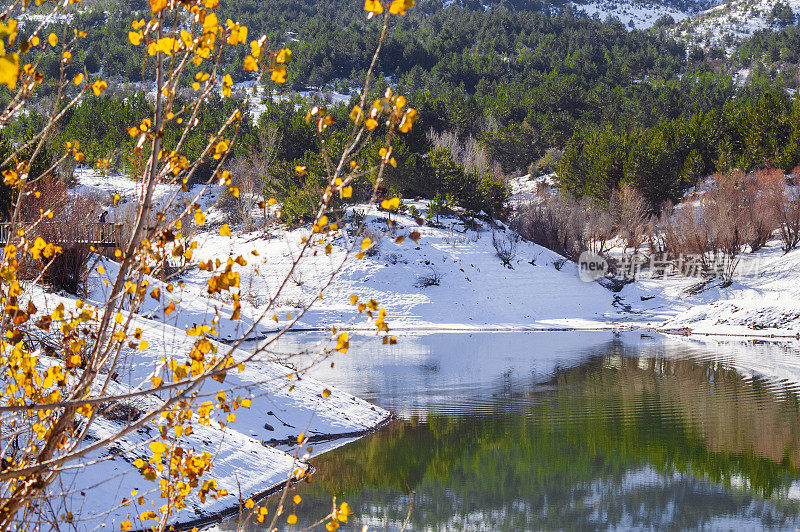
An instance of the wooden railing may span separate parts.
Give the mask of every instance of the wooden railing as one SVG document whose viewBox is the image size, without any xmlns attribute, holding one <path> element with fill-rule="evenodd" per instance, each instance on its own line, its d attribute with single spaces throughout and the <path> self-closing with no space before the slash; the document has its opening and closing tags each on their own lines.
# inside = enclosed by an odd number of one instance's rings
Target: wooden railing
<svg viewBox="0 0 800 532">
<path fill-rule="evenodd" d="M 109 247 L 118 247 L 120 231 L 121 226 L 103 221 L 85 224 L 76 230 L 69 230 L 70 236 L 58 236 L 51 238 L 54 244 L 84 244 L 94 246 L 98 248 Z M 0 243 L 4 244 L 8 243 L 12 235 L 13 225 L 8 222 L 0 222 Z M 47 227 L 54 222 L 49 222 L 40 226 L 43 233 L 55 235 L 63 234 L 58 227 Z M 37 234 L 38 227 L 32 230 L 33 235 Z"/>
</svg>

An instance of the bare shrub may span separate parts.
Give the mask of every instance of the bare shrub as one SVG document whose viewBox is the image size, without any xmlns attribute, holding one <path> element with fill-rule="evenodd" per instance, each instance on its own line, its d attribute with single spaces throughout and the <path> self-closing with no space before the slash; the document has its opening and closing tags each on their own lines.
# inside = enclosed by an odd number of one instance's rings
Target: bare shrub
<svg viewBox="0 0 800 532">
<path fill-rule="evenodd" d="M 55 176 L 47 176 L 37 181 L 33 190 L 22 200 L 21 209 L 23 218 L 34 224 L 31 235 L 59 245 L 63 250 L 44 264 L 37 264 L 39 260 L 27 259 L 21 268 L 26 278 L 39 280 L 57 290 L 62 290 L 75 295 L 85 295 L 88 275 L 88 263 L 91 255 L 90 244 L 99 237 L 99 231 L 95 230 L 104 207 L 97 198 L 92 196 L 70 196 L 65 183 Z M 52 212 L 52 219 L 47 215 Z"/>
<path fill-rule="evenodd" d="M 583 213 L 585 218 L 584 227 L 580 247 L 581 252 L 587 250 L 591 251 L 596 254 L 601 255 L 607 251 L 610 243 L 616 235 L 616 230 L 612 214 L 607 210 L 588 199 L 584 199 L 580 203 L 579 207 Z"/>
<path fill-rule="evenodd" d="M 773 207 L 774 191 L 783 188 L 785 181 L 783 172 L 776 169 L 767 169 L 751 173 L 744 182 L 744 190 L 743 221 L 749 226 L 748 230 L 750 238 L 748 243 L 752 251 L 757 251 L 765 245 L 774 232 L 780 225 L 778 211 Z"/>
<path fill-rule="evenodd" d="M 466 172 L 474 172 L 480 175 L 485 175 L 489 173 L 497 174 L 499 170 L 499 164 L 494 164 L 491 159 L 488 153 L 472 135 L 468 136 L 462 141 L 455 132 L 447 131 L 438 133 L 431 128 L 428 133 L 427 137 L 434 149 L 443 148 L 449 150 L 453 162 L 463 167 Z"/>
<path fill-rule="evenodd" d="M 576 258 L 581 253 L 577 250 L 582 234 L 582 225 L 572 206 L 572 202 L 557 196 L 546 196 L 540 201 L 533 201 L 521 207 L 513 223 L 514 227 L 522 236 L 539 245 L 571 258 Z"/>
<path fill-rule="evenodd" d="M 590 200 L 579 200 L 558 195 L 546 195 L 521 207 L 512 223 L 514 227 L 521 235 L 535 243 L 552 250 L 573 260 L 577 260 L 581 253 L 588 250 L 601 254 L 608 250 L 608 246 L 615 234 L 613 220 L 609 212 Z"/>
<path fill-rule="evenodd" d="M 492 231 L 492 243 L 497 256 L 502 262 L 503 266 L 513 269 L 511 262 L 516 256 L 517 244 L 517 236 L 515 233 Z"/>
<path fill-rule="evenodd" d="M 698 200 L 686 201 L 660 221 L 657 231 L 662 231 L 663 250 L 679 271 L 686 275 L 700 275 L 720 278 L 728 284 L 734 275 L 741 254 L 747 246 L 754 242 L 757 228 L 761 222 L 750 210 L 746 175 L 738 170 L 728 174 L 716 175 L 704 184 L 705 192 Z"/>
<path fill-rule="evenodd" d="M 244 231 L 252 231 L 255 227 L 254 212 L 257 208 L 258 204 L 264 200 L 263 193 L 269 173 L 270 166 L 274 161 L 282 138 L 276 126 L 269 126 L 265 128 L 260 128 L 258 134 L 258 147 L 250 149 L 246 156 L 235 159 L 229 168 L 231 175 L 232 184 L 239 190 L 238 198 L 229 192 L 221 196 L 218 205 L 229 217 L 230 222 L 238 224 L 242 223 Z"/>
<path fill-rule="evenodd" d="M 788 184 L 785 178 L 775 178 L 764 181 L 765 197 L 771 211 L 775 217 L 778 228 L 783 250 L 787 253 L 797 247 L 800 242 L 800 191 L 794 179 L 797 174 L 792 173 Z"/>
<path fill-rule="evenodd" d="M 415 286 L 419 288 L 423 288 L 431 286 L 436 286 L 440 285 L 441 277 L 438 271 L 433 266 L 429 266 L 429 273 L 420 275 L 417 279 Z"/>
<path fill-rule="evenodd" d="M 622 184 L 619 189 L 613 191 L 610 201 L 609 208 L 614 220 L 614 225 L 617 229 L 618 236 L 623 240 L 626 249 L 631 248 L 635 254 L 645 240 L 650 220 L 650 206 L 642 194 L 633 186 L 626 184 Z"/>
</svg>

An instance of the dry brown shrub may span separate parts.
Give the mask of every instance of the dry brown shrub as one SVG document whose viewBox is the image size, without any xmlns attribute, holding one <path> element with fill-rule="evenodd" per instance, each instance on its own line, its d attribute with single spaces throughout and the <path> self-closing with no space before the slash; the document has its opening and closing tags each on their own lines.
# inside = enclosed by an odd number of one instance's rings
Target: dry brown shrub
<svg viewBox="0 0 800 532">
<path fill-rule="evenodd" d="M 21 206 L 22 218 L 32 225 L 28 239 L 42 237 L 45 241 L 58 244 L 63 251 L 44 264 L 32 259 L 21 265 L 26 278 L 30 280 L 39 280 L 55 289 L 78 295 L 85 293 L 92 242 L 96 241 L 100 236 L 99 220 L 104 208 L 99 198 L 93 196 L 71 195 L 65 183 L 55 176 L 45 176 L 36 182 L 35 186 L 23 199 Z"/>
<path fill-rule="evenodd" d="M 765 200 L 771 213 L 775 218 L 778 228 L 783 250 L 787 253 L 797 247 L 800 242 L 800 191 L 795 180 L 800 174 L 800 167 L 794 169 L 788 180 L 783 176 L 774 176 L 769 180 L 763 182 Z"/>
<path fill-rule="evenodd" d="M 618 235 L 624 243 L 626 249 L 631 248 L 635 254 L 645 240 L 650 224 L 650 206 L 642 194 L 634 186 L 623 184 L 611 194 L 609 209 L 613 216 Z"/>
</svg>

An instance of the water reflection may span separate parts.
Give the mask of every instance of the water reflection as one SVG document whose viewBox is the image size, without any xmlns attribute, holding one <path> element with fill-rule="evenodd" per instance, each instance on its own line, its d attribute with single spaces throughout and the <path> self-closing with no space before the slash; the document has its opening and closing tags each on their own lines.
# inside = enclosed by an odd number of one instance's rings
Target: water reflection
<svg viewBox="0 0 800 532">
<path fill-rule="evenodd" d="M 399 529 L 409 510 L 409 489 L 415 493 L 410 525 L 413 530 L 486 529 L 493 530 L 619 528 L 796 528 L 800 507 L 800 411 L 797 392 L 800 373 L 796 345 L 748 345 L 732 343 L 701 343 L 636 334 L 576 333 L 512 333 L 467 335 L 457 334 L 410 338 L 388 352 L 368 344 L 342 358 L 335 368 L 321 368 L 316 376 L 400 413 L 405 418 L 376 434 L 314 459 L 318 472 L 312 484 L 302 486 L 302 515 L 325 515 L 332 495 L 348 501 L 359 516 L 348 528 Z"/>
</svg>

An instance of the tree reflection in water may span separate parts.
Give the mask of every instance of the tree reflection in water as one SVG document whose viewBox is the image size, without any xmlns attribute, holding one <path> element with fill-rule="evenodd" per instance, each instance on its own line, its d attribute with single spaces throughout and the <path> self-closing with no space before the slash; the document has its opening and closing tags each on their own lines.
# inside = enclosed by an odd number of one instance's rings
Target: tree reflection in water
<svg viewBox="0 0 800 532">
<path fill-rule="evenodd" d="M 556 369 L 548 379 L 511 387 L 498 381 L 490 411 L 437 414 L 396 422 L 380 432 L 312 460 L 318 471 L 312 483 L 302 487 L 303 515 L 325 514 L 332 494 L 350 503 L 358 518 L 350 527 L 357 531 L 364 522 L 377 529 L 397 529 L 408 512 L 409 488 L 416 493 L 411 520 L 411 529 L 574 529 L 620 527 L 692 528 L 793 527 L 798 524 L 800 484 L 800 409 L 794 387 L 745 376 L 713 359 L 681 358 L 649 346 L 646 350 L 614 340 L 592 350 L 575 366 Z"/>
</svg>

